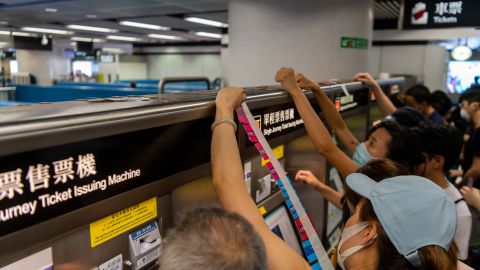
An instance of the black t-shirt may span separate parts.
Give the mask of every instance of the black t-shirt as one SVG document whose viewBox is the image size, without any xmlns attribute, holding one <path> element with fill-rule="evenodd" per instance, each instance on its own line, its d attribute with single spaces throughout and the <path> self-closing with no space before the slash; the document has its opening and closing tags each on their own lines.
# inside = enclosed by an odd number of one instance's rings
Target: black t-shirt
<svg viewBox="0 0 480 270">
<path fill-rule="evenodd" d="M 462 166 L 463 171 L 465 172 L 469 170 L 472 165 L 474 157 L 480 157 L 480 128 L 477 128 L 471 132 L 469 140 L 466 143 L 464 149 L 464 160 Z"/>
</svg>

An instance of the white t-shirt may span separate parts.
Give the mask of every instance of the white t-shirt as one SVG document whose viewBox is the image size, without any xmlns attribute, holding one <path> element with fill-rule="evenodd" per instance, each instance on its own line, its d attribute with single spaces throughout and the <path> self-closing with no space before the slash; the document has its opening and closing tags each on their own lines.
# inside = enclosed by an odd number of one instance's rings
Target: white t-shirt
<svg viewBox="0 0 480 270">
<path fill-rule="evenodd" d="M 458 248 L 458 253 L 457 258 L 460 260 L 466 260 L 468 257 L 468 249 L 472 226 L 472 217 L 469 209 L 461 194 L 456 187 L 449 183 L 448 182 L 448 187 L 444 189 L 450 198 L 454 201 L 456 205 L 457 219 L 457 224 L 456 231 L 454 235 L 454 240 Z"/>
</svg>

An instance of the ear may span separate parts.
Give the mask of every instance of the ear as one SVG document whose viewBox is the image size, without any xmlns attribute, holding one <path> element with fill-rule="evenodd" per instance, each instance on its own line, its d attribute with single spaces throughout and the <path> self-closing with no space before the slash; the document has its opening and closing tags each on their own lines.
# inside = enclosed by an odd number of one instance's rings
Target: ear
<svg viewBox="0 0 480 270">
<path fill-rule="evenodd" d="M 444 157 L 440 156 L 439 157 L 438 155 L 433 158 L 433 165 L 434 169 L 443 169 L 443 167 L 445 163 L 445 161 Z"/>
<path fill-rule="evenodd" d="M 369 228 L 368 226 L 366 230 L 363 234 L 362 243 L 362 244 L 366 245 L 374 241 L 374 240 L 377 236 L 378 230 L 378 224 L 375 222 L 370 222 Z"/>
<path fill-rule="evenodd" d="M 472 102 L 471 105 L 474 110 L 478 110 L 480 106 L 479 103 L 480 102 Z"/>
</svg>

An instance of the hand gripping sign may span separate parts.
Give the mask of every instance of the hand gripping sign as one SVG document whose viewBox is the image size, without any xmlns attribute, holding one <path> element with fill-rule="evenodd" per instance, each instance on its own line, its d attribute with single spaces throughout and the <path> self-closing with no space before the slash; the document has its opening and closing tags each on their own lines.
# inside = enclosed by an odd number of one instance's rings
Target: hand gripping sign
<svg viewBox="0 0 480 270">
<path fill-rule="evenodd" d="M 266 165 L 272 176 L 276 181 L 281 190 L 283 196 L 288 207 L 300 236 L 303 249 L 306 255 L 307 259 L 313 270 L 322 270 L 320 269 L 330 270 L 334 269 L 309 218 L 296 193 L 292 186 L 291 181 L 286 175 L 278 160 L 274 156 L 271 148 L 267 142 L 261 131 L 257 128 L 255 120 L 245 102 L 241 106 L 236 109 L 238 119 L 243 126 L 247 134 L 249 139 L 255 146 L 264 159 L 268 161 Z"/>
</svg>

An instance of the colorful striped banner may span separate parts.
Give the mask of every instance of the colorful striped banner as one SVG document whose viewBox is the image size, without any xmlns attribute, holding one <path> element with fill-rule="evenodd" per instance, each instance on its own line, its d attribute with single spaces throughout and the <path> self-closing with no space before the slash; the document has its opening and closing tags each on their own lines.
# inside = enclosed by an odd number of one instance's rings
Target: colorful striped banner
<svg viewBox="0 0 480 270">
<path fill-rule="evenodd" d="M 302 246 L 308 261 L 313 270 L 334 270 L 332 265 L 320 240 L 313 226 L 292 185 L 283 168 L 273 154 L 272 150 L 262 133 L 256 126 L 256 122 L 245 102 L 241 106 L 236 109 L 238 119 L 243 126 L 248 136 L 249 140 L 253 143 L 260 154 L 265 160 L 269 160 L 266 165 L 272 176 L 276 181 L 281 191 L 287 206 L 293 218 L 297 229 L 301 237 Z"/>
</svg>

